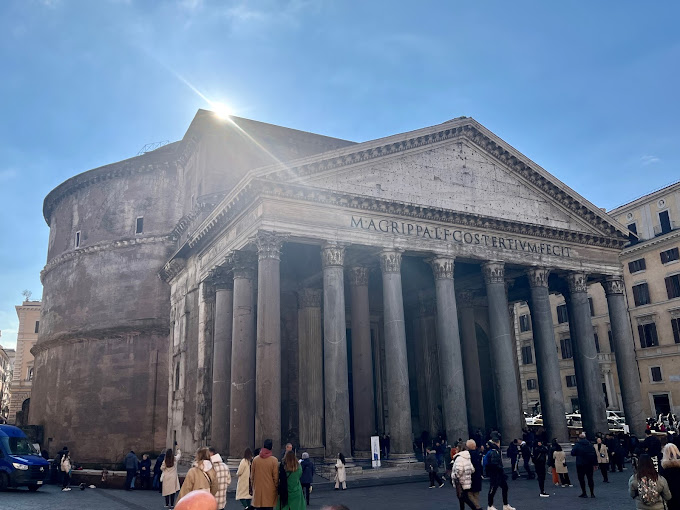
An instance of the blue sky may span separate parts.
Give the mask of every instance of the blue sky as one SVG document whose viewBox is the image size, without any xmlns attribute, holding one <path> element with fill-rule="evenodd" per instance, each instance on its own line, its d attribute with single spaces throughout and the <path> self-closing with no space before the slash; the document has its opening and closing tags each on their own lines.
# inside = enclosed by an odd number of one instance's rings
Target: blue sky
<svg viewBox="0 0 680 510">
<path fill-rule="evenodd" d="M 35 299 L 42 294 L 39 273 L 45 263 L 48 229 L 42 217 L 42 200 L 52 188 L 76 173 L 135 155 L 146 143 L 181 138 L 198 108 L 210 108 L 205 98 L 229 104 L 236 115 L 361 142 L 438 123 L 462 115 L 471 116 L 600 207 L 610 208 L 679 179 L 680 92 L 680 5 L 676 2 L 419 1 L 279 1 L 5 0 L 0 5 L 0 325 L 2 346 L 13 346 L 18 325 L 14 306 L 22 300 L 21 291 L 30 288 Z"/>
</svg>

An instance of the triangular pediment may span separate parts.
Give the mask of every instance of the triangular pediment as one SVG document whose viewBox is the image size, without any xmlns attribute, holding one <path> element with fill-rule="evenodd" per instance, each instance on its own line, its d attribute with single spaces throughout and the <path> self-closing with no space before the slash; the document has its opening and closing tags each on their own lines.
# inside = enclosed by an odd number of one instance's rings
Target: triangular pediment
<svg viewBox="0 0 680 510">
<path fill-rule="evenodd" d="M 564 184 L 471 119 L 461 118 L 430 128 L 361 144 L 298 161 L 284 167 L 271 167 L 258 171 L 258 177 L 299 184 L 332 191 L 445 210 L 562 230 L 623 239 L 627 233 L 617 222 Z"/>
</svg>

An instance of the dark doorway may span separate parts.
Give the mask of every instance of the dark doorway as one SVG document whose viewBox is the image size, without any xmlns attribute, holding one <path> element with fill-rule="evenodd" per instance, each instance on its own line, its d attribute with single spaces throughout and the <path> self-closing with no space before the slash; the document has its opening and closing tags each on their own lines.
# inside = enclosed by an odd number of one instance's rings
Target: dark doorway
<svg viewBox="0 0 680 510">
<path fill-rule="evenodd" d="M 654 394 L 653 398 L 655 410 L 655 416 L 658 416 L 660 414 L 669 414 L 671 409 L 670 405 L 669 398 L 668 394 Z"/>
<path fill-rule="evenodd" d="M 659 217 L 661 228 L 661 234 L 665 234 L 670 232 L 671 230 L 671 224 L 668 211 L 663 211 L 659 213 Z"/>
</svg>

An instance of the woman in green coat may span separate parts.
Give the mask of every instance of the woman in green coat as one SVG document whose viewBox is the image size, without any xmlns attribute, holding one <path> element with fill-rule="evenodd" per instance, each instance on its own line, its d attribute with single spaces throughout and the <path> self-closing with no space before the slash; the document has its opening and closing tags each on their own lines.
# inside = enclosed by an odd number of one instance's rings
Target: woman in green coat
<svg viewBox="0 0 680 510">
<path fill-rule="evenodd" d="M 300 480 L 302 473 L 302 469 L 293 451 L 288 451 L 284 458 L 283 463 L 287 478 L 288 498 L 287 504 L 282 506 L 280 500 L 277 506 L 278 510 L 305 510 L 306 506 Z"/>
</svg>

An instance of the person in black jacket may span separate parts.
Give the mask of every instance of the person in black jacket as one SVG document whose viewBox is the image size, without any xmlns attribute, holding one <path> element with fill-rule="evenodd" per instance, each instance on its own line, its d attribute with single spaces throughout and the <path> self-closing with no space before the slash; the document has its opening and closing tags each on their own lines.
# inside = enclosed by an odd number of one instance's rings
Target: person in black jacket
<svg viewBox="0 0 680 510">
<path fill-rule="evenodd" d="M 597 456 L 594 447 L 586 437 L 586 435 L 583 431 L 579 436 L 579 441 L 572 447 L 571 455 L 576 457 L 576 466 L 578 479 L 582 492 L 578 497 L 587 498 L 585 487 L 585 480 L 587 477 L 591 498 L 595 498 L 594 491 L 593 471 L 597 466 Z"/>
<path fill-rule="evenodd" d="M 153 489 L 156 490 L 160 493 L 162 493 L 162 485 L 160 481 L 161 471 L 161 467 L 165 458 L 165 453 L 163 450 L 157 458 L 154 465 L 153 472 L 154 477 L 153 480 Z"/>
<path fill-rule="evenodd" d="M 430 484 L 429 488 L 435 488 L 435 480 L 440 488 L 444 486 L 444 482 L 441 478 L 438 473 L 438 464 L 436 455 L 436 451 L 432 449 L 428 449 L 427 452 L 428 454 L 425 460 L 425 468 L 429 475 Z"/>
<path fill-rule="evenodd" d="M 662 449 L 660 440 L 656 436 L 652 434 L 651 430 L 646 430 L 645 433 L 646 437 L 642 444 L 643 453 L 647 453 L 651 457 L 657 471 L 659 467 L 659 462 L 661 458 L 661 453 Z"/>
<path fill-rule="evenodd" d="M 548 449 L 543 445 L 542 441 L 539 440 L 533 450 L 532 459 L 535 466 L 541 497 L 550 497 L 545 491 L 546 467 L 548 456 Z"/>
<path fill-rule="evenodd" d="M 466 442 L 466 447 L 470 454 L 470 459 L 475 471 L 472 473 L 471 480 L 471 487 L 468 494 L 469 498 L 477 508 L 480 508 L 479 499 L 479 494 L 482 488 L 482 475 L 483 471 L 482 460 L 482 456 L 477 446 L 477 444 L 472 438 Z"/>
<path fill-rule="evenodd" d="M 300 481 L 306 501 L 308 507 L 310 503 L 310 496 L 314 473 L 315 473 L 315 467 L 307 452 L 303 452 L 302 455 L 301 465 L 302 469 L 302 473 Z"/>
<path fill-rule="evenodd" d="M 151 461 L 148 454 L 143 454 L 142 460 L 139 464 L 141 487 L 142 490 L 149 490 L 151 483 Z"/>
<path fill-rule="evenodd" d="M 515 480 L 519 477 L 518 468 L 519 446 L 519 439 L 514 439 L 512 443 L 508 446 L 507 451 L 507 455 L 510 459 L 511 463 L 511 467 L 512 479 Z"/>
<path fill-rule="evenodd" d="M 488 507 L 494 507 L 494 498 L 497 490 L 500 486 L 502 492 L 503 510 L 515 510 L 515 508 L 510 506 L 508 502 L 508 490 L 507 477 L 504 472 L 500 447 L 500 438 L 499 434 L 494 432 L 491 437 L 491 439 L 487 444 L 487 452 L 485 456 L 486 460 L 486 472 L 489 479 Z"/>
<path fill-rule="evenodd" d="M 530 465 L 531 453 L 531 449 L 529 445 L 526 441 L 522 441 L 520 450 L 522 455 L 524 468 L 527 474 L 527 479 L 531 480 L 534 478 L 534 474 L 531 469 Z"/>
</svg>

